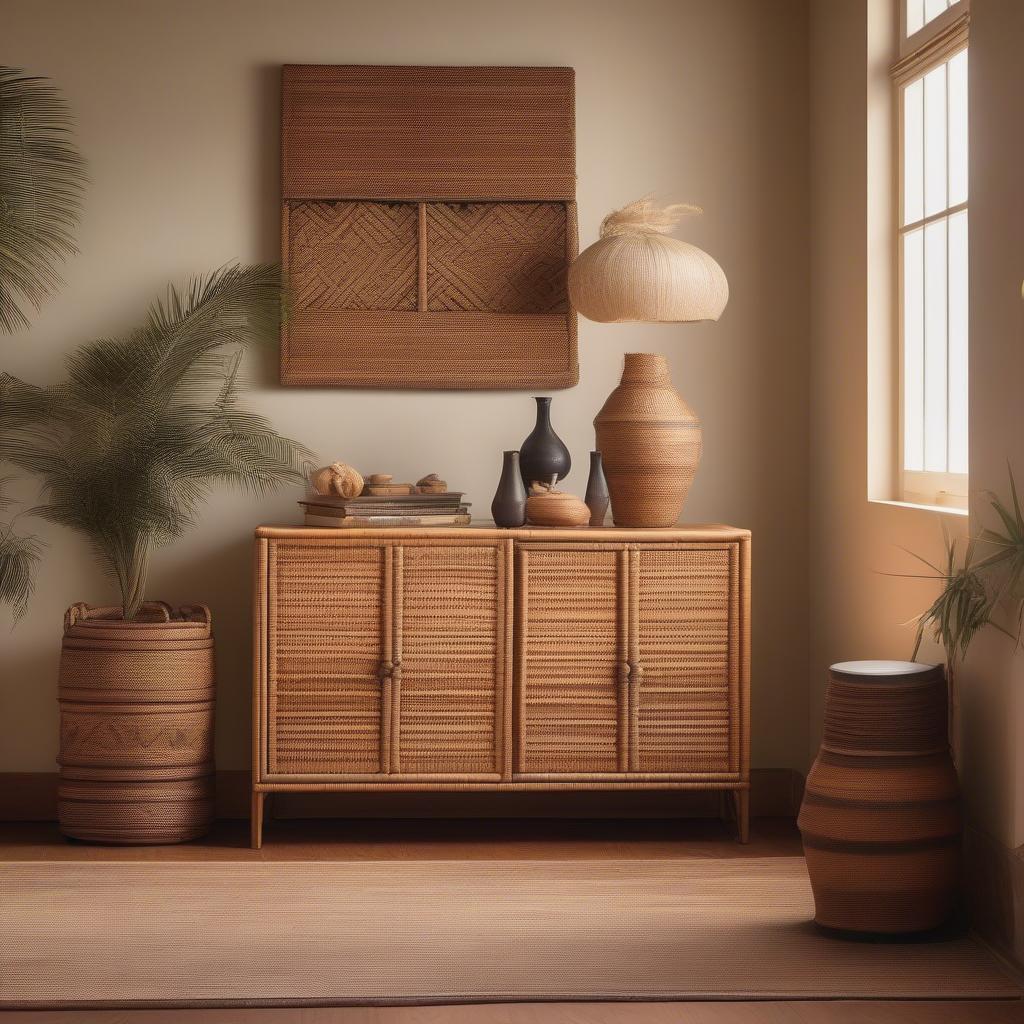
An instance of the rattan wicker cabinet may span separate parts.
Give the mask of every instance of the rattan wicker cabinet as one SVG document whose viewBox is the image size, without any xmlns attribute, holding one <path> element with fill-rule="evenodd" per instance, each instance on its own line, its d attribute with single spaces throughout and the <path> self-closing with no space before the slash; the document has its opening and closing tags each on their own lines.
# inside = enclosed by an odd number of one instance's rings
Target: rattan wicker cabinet
<svg viewBox="0 0 1024 1024">
<path fill-rule="evenodd" d="M 749 773 L 749 532 L 728 527 L 702 526 L 667 530 L 492 528 L 335 531 L 261 526 L 256 541 L 253 846 L 261 845 L 264 800 L 272 792 L 370 790 L 714 789 L 732 795 L 740 838 L 747 838 Z"/>
</svg>

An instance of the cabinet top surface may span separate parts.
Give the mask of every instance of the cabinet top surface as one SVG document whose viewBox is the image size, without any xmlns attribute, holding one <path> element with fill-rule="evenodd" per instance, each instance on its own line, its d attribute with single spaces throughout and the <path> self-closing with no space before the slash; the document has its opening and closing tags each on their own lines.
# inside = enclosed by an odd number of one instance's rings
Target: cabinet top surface
<svg viewBox="0 0 1024 1024">
<path fill-rule="evenodd" d="M 509 539 L 522 541 L 665 542 L 725 542 L 749 540 L 751 534 L 749 530 L 721 524 L 681 524 L 675 527 L 650 529 L 607 527 L 582 527 L 578 528 L 538 527 L 499 528 L 487 520 L 467 527 L 362 527 L 342 528 L 263 525 L 256 528 L 256 538 L 285 539 L 312 539 L 335 540 L 342 538 L 419 538 L 436 537 L 440 539 Z"/>
</svg>

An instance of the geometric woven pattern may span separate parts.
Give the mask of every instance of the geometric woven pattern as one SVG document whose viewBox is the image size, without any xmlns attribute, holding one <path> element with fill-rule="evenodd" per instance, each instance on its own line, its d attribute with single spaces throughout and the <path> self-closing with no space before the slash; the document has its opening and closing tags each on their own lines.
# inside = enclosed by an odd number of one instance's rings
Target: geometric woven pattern
<svg viewBox="0 0 1024 1024">
<path fill-rule="evenodd" d="M 458 204 L 427 204 L 427 309 L 433 311 L 487 311 L 507 313 L 564 313 L 567 309 L 566 206 L 560 203 L 462 203 Z"/>
<path fill-rule="evenodd" d="M 418 212 L 416 204 L 392 203 L 295 201 L 289 204 L 289 280 L 296 308 L 304 310 L 415 310 L 417 303 L 417 248 Z"/>
</svg>

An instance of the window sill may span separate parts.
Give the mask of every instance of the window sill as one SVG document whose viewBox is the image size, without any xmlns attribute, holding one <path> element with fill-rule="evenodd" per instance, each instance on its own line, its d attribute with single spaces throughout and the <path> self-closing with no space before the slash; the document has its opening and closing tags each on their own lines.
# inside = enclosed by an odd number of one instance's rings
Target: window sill
<svg viewBox="0 0 1024 1024">
<path fill-rule="evenodd" d="M 969 516 L 968 509 L 945 505 L 933 505 L 894 500 L 869 498 L 869 503 L 941 514 L 965 518 Z"/>
</svg>

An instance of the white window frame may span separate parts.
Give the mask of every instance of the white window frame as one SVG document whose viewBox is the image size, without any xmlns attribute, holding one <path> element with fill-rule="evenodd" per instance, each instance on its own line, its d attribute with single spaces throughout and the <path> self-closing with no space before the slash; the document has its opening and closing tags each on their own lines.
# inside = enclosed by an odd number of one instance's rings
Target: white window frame
<svg viewBox="0 0 1024 1024">
<path fill-rule="evenodd" d="M 968 201 L 959 203 L 906 225 L 902 223 L 904 204 L 904 91 L 906 87 L 968 47 L 969 0 L 959 0 L 911 36 L 906 35 L 906 0 L 897 0 L 900 60 L 891 68 L 895 122 L 894 157 L 895 195 L 893 236 L 897 282 L 897 344 L 895 354 L 898 364 L 894 377 L 898 388 L 898 429 L 895 436 L 898 497 L 901 503 L 966 510 L 968 503 L 968 474 L 963 474 L 906 470 L 904 466 L 904 323 L 903 236 L 929 223 L 968 209 Z"/>
</svg>

